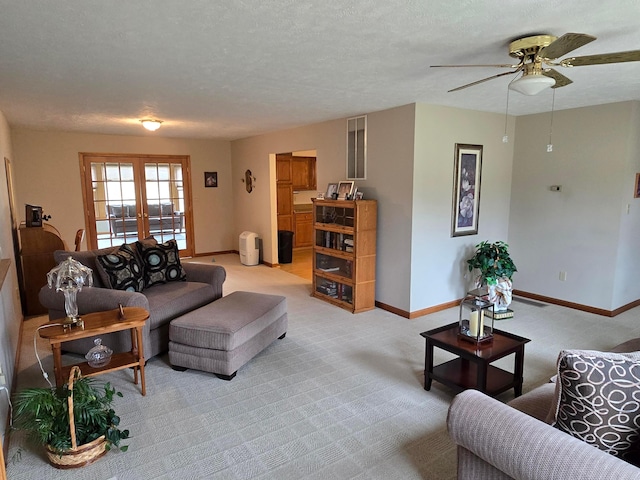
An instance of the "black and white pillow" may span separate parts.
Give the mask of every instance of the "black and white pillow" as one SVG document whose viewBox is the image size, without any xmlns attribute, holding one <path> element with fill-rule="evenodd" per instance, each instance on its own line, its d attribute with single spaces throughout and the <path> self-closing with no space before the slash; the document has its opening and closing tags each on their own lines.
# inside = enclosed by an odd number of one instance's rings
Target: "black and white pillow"
<svg viewBox="0 0 640 480">
<path fill-rule="evenodd" d="M 178 246 L 176 240 L 170 240 L 166 242 L 153 245 L 145 244 L 138 242 L 137 248 L 142 260 L 144 271 L 144 282 L 145 288 L 160 283 L 166 283 L 172 281 L 181 281 L 186 280 L 186 274 L 180 262 Z"/>
<path fill-rule="evenodd" d="M 558 374 L 556 388 L 556 403 L 553 412 L 553 426 L 606 452 L 623 459 L 635 465 L 640 465 L 640 352 L 624 353 L 615 353 L 591 351 L 565 350 L 560 353 L 558 360 Z"/>
<path fill-rule="evenodd" d="M 141 292 L 144 288 L 144 275 L 142 264 L 131 246 L 127 244 L 123 244 L 117 251 L 104 255 L 100 255 L 96 257 L 96 264 L 98 272 L 104 284 L 109 288 L 121 290 Z"/>
</svg>

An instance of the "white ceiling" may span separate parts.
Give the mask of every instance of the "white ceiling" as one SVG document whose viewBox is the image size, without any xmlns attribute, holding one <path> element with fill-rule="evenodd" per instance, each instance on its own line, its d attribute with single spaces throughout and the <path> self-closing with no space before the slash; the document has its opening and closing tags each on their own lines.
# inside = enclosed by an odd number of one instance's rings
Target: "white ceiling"
<svg viewBox="0 0 640 480">
<path fill-rule="evenodd" d="M 577 32 L 595 35 L 599 39 L 571 53 L 581 55 L 640 49 L 640 0 L 139 0 L 117 1 L 91 0 L 0 0 L 0 106 L 11 126 L 111 134 L 233 139 L 375 111 L 416 102 L 505 113 L 509 75 L 458 92 L 446 93 L 450 89 L 506 70 L 493 68 L 429 69 L 431 64 L 514 63 L 507 50 L 509 41 L 528 34 Z M 640 99 L 640 62 L 558 69 L 575 83 L 556 90 L 555 109 Z M 551 110 L 552 89 L 532 98 L 511 92 L 508 113 L 519 115 Z M 160 131 L 145 134 L 138 120 L 150 116 L 165 120 Z"/>
</svg>

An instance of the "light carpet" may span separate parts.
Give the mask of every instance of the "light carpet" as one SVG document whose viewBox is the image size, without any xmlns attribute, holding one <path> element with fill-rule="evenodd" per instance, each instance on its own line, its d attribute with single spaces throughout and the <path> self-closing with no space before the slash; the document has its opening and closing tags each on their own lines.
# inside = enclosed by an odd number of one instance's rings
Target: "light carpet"
<svg viewBox="0 0 640 480">
<path fill-rule="evenodd" d="M 230 383 L 213 375 L 191 370 L 180 372 L 171 370 L 166 355 L 150 360 L 146 367 L 147 395 L 143 398 L 128 369 L 97 377 L 113 384 L 125 395 L 114 402 L 123 427 L 131 430 L 128 453 L 111 452 L 94 464 L 76 470 L 57 470 L 48 464 L 41 450 L 25 443 L 21 432 L 11 435 L 7 472 L 9 480 L 88 479 L 94 480 L 191 479 L 413 479 L 444 480 L 456 477 L 456 454 L 445 428 L 447 409 L 454 392 L 436 382 L 428 393 L 423 389 L 424 341 L 419 332 L 457 321 L 457 307 L 410 321 L 379 309 L 354 315 L 310 296 L 310 282 L 283 271 L 262 266 L 241 266 L 237 255 L 217 255 L 214 260 L 226 268 L 225 295 L 239 289 L 287 296 L 290 327 L 284 340 L 278 340 L 241 369 Z M 525 347 L 525 392 L 545 381 L 554 373 L 554 363 L 560 348 L 607 349 L 630 338 L 640 336 L 637 308 L 612 319 L 543 303 L 515 299 L 515 318 L 496 322 L 496 327 L 532 339 Z M 25 321 L 17 388 L 45 385 L 33 352 L 33 333 L 44 317 Z M 46 369 L 53 378 L 52 358 L 47 342 L 38 339 L 37 348 Z M 454 357 L 437 349 L 433 358 L 437 364 Z M 513 368 L 512 357 L 495 363 L 505 369 Z M 512 390 L 498 397 L 505 402 L 514 397 Z M 211 256 L 190 261 L 212 263 Z M 12 459 L 20 447 L 21 460 Z"/>
</svg>

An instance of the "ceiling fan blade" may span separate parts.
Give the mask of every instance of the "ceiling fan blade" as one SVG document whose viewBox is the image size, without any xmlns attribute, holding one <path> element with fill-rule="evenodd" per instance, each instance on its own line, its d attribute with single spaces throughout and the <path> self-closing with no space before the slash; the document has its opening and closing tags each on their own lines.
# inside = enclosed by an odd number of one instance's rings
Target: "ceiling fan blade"
<svg viewBox="0 0 640 480">
<path fill-rule="evenodd" d="M 567 33 L 558 38 L 546 47 L 542 48 L 538 54 L 540 58 L 555 59 L 561 57 L 574 50 L 595 40 L 596 40 L 596 37 L 590 35 L 578 33 Z"/>
<path fill-rule="evenodd" d="M 507 75 L 510 75 L 516 73 L 522 69 L 518 68 L 517 70 L 505 72 L 492 76 L 473 82 L 453 89 L 448 91 L 448 93 L 453 92 L 467 88 L 487 81 Z"/>
<path fill-rule="evenodd" d="M 580 66 L 601 64 L 618 63 L 640 61 L 640 50 L 632 50 L 634 51 L 619 52 L 604 54 L 599 54 L 579 57 L 575 57 L 562 60 L 559 64 L 564 67 Z"/>
<path fill-rule="evenodd" d="M 479 64 L 475 65 L 431 65 L 430 68 L 449 68 L 472 67 L 485 67 L 506 68 L 516 68 L 520 67 L 520 64 Z"/>
<path fill-rule="evenodd" d="M 556 81 L 555 85 L 550 88 L 557 88 L 565 86 L 574 82 L 572 80 L 553 69 L 546 69 L 543 71 L 543 75 L 552 78 Z"/>
</svg>

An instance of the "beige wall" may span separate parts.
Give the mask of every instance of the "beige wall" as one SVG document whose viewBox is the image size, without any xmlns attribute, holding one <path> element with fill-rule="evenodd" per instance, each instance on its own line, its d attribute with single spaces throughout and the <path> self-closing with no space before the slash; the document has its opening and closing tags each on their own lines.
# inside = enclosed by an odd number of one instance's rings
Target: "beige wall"
<svg viewBox="0 0 640 480">
<path fill-rule="evenodd" d="M 316 150 L 317 185 L 319 190 L 324 190 L 328 182 L 336 182 L 344 179 L 346 168 L 344 163 L 346 156 L 346 127 L 343 119 L 263 135 L 231 142 L 233 187 L 233 204 L 235 213 L 236 245 L 239 235 L 244 231 L 251 231 L 259 234 L 263 242 L 263 258 L 267 263 L 278 264 L 277 245 L 277 230 L 275 196 L 275 154 L 303 150 Z M 251 194 L 247 192 L 241 179 L 248 168 L 256 178 L 255 187 Z"/>
<path fill-rule="evenodd" d="M 480 225 L 481 233 L 491 238 L 506 239 L 508 231 L 512 145 L 501 143 L 504 132 L 504 116 L 440 107 L 412 104 L 367 114 L 367 179 L 355 183 L 366 197 L 378 200 L 377 272 L 376 300 L 397 309 L 412 312 L 460 298 L 464 293 L 468 282 L 463 267 L 464 258 L 470 248 L 480 241 L 479 236 L 451 239 L 450 234 L 453 163 L 455 142 L 484 144 L 487 162 L 483 167 L 483 178 Z M 258 177 L 258 188 L 251 195 L 242 190 L 240 182 L 233 192 L 238 234 L 244 230 L 256 231 L 264 238 L 265 261 L 277 263 L 277 248 L 275 218 L 275 177 L 272 164 L 268 164 L 269 155 L 304 148 L 317 149 L 318 189 L 330 182 L 343 181 L 346 170 L 346 118 L 334 121 L 232 142 L 234 177 L 240 178 L 246 168 L 270 178 L 266 188 Z"/>
<path fill-rule="evenodd" d="M 38 131 L 24 129 L 14 129 L 12 133 L 18 206 L 23 210 L 25 203 L 42 206 L 45 213 L 52 216 L 50 223 L 58 228 L 67 244 L 72 246 L 76 230 L 85 226 L 78 152 L 189 155 L 191 159 L 191 170 L 195 235 L 195 254 L 237 249 L 237 243 L 234 239 L 234 222 L 232 202 L 232 188 L 230 143 L 225 141 L 177 139 L 146 136 L 140 137 Z M 218 188 L 204 188 L 204 171 L 218 171 Z M 24 211 L 21 217 L 24 221 Z"/>
<path fill-rule="evenodd" d="M 2 112 L 0 112 L 0 245 L 0 258 L 11 259 L 11 265 L 0 294 L 0 366 L 7 382 L 8 391 L 12 391 L 12 382 L 15 370 L 15 361 L 18 345 L 19 333 L 22 316 L 16 272 L 16 266 L 10 216 L 9 200 L 4 159 L 12 160 L 12 149 L 9 126 Z M 0 433 L 4 444 L 4 434 L 6 430 L 9 407 L 6 397 L 3 393 L 0 397 Z"/>
<path fill-rule="evenodd" d="M 414 157 L 415 106 L 414 104 L 368 114 L 367 119 L 367 180 L 356 184 L 364 183 L 365 198 L 377 199 L 378 203 L 377 265 L 376 276 L 376 300 L 390 306 L 406 311 L 410 310 L 412 256 L 411 251 L 412 214 L 413 210 L 412 197 L 413 187 Z"/>
<path fill-rule="evenodd" d="M 640 129 L 639 102 L 624 102 L 555 112 L 553 120 L 553 153 L 546 152 L 549 135 L 550 113 L 517 117 L 509 240 L 514 260 L 519 270 L 514 279 L 515 287 L 521 290 L 607 310 L 613 310 L 640 298 L 640 283 L 636 280 L 640 266 L 640 254 L 637 246 L 640 233 L 640 200 L 633 197 L 635 173 L 640 171 L 638 136 Z M 550 185 L 562 185 L 562 192 L 550 192 Z M 559 279 L 560 271 L 566 272 L 566 282 Z"/>
<path fill-rule="evenodd" d="M 514 127 L 513 118 L 508 123 L 511 142 L 503 143 L 505 120 L 504 115 L 472 111 L 432 105 L 418 104 L 416 108 L 415 159 L 413 178 L 413 194 L 411 266 L 411 300 L 410 311 L 417 311 L 461 298 L 472 287 L 473 279 L 467 270 L 466 259 L 472 256 L 475 245 L 484 240 L 495 241 L 508 239 L 508 227 L 510 206 Z M 451 237 L 453 181 L 455 150 L 455 143 L 483 145 L 478 235 Z"/>
</svg>

